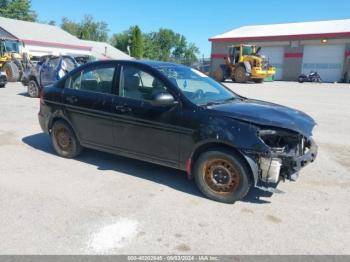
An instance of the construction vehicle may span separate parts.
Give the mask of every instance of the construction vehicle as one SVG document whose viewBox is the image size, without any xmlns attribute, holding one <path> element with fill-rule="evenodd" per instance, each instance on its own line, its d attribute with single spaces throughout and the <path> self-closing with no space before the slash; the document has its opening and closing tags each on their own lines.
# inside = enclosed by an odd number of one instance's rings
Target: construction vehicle
<svg viewBox="0 0 350 262">
<path fill-rule="evenodd" d="M 13 82 L 20 81 L 23 70 L 22 56 L 20 54 L 20 43 L 18 40 L 8 39 L 0 39 L 0 70 L 6 73 L 7 78 L 9 82 Z"/>
<path fill-rule="evenodd" d="M 259 54 L 261 47 L 257 48 L 256 46 L 252 45 L 238 45 L 234 46 L 229 46 L 229 53 L 224 59 L 226 64 L 221 64 L 214 72 L 214 77 L 217 81 L 222 82 L 227 79 L 231 79 L 236 82 L 241 83 L 245 83 L 249 81 L 253 81 L 257 83 L 263 83 L 265 78 L 273 76 L 276 74 L 276 69 L 269 65 L 267 58 Z"/>
</svg>

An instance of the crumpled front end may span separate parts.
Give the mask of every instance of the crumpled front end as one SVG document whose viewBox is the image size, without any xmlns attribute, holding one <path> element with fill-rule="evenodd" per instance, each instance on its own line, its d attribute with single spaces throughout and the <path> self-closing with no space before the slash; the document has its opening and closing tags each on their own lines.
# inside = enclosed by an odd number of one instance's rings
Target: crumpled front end
<svg viewBox="0 0 350 262">
<path fill-rule="evenodd" d="M 268 151 L 258 155 L 257 160 L 259 168 L 259 177 L 261 181 L 268 183 L 277 183 L 281 180 L 289 180 L 294 181 L 298 178 L 300 170 L 307 165 L 315 161 L 318 151 L 318 147 L 312 137 L 313 136 L 307 137 L 301 134 L 292 131 L 280 129 L 262 129 L 258 131 L 258 136 L 262 142 L 266 145 L 269 150 Z"/>
</svg>

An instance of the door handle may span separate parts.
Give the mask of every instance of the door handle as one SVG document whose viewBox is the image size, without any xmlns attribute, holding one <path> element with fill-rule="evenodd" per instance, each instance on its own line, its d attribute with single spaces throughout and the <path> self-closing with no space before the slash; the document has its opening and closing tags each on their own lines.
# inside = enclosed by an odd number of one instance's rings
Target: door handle
<svg viewBox="0 0 350 262">
<path fill-rule="evenodd" d="M 115 109 L 117 112 L 122 113 L 128 113 L 132 111 L 133 110 L 129 107 L 125 105 L 120 105 L 122 106 L 116 106 Z"/>
<path fill-rule="evenodd" d="M 73 96 L 71 97 L 66 97 L 66 101 L 71 104 L 77 103 L 78 101 L 77 97 Z"/>
</svg>

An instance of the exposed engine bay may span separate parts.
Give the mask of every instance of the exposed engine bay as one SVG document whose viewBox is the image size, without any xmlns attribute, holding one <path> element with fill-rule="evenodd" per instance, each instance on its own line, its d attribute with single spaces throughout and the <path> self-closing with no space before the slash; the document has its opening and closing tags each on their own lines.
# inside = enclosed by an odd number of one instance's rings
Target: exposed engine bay
<svg viewBox="0 0 350 262">
<path fill-rule="evenodd" d="M 298 178 L 298 173 L 300 169 L 309 163 L 314 161 L 317 155 L 317 147 L 311 137 L 306 137 L 296 132 L 279 129 L 265 129 L 263 130 L 259 130 L 258 135 L 265 145 L 269 147 L 270 151 L 263 155 L 261 155 L 258 161 L 260 166 L 260 177 L 263 182 L 270 183 L 277 183 L 281 180 L 285 180 L 286 179 L 294 181 Z"/>
</svg>

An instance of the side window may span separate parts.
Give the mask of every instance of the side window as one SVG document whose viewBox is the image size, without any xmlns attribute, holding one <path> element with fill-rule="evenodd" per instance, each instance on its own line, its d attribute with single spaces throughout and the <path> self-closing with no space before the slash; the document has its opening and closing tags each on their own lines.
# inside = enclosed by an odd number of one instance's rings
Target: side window
<svg viewBox="0 0 350 262">
<path fill-rule="evenodd" d="M 120 81 L 119 95 L 122 97 L 130 98 L 138 100 L 144 100 L 149 101 L 153 99 L 156 94 L 161 93 L 167 92 L 167 88 L 159 79 L 140 69 L 136 67 L 132 66 L 123 66 L 121 74 Z"/>
<path fill-rule="evenodd" d="M 73 89 L 93 92 L 100 93 L 110 93 L 112 92 L 115 67 L 99 67 L 90 69 L 81 71 L 71 77 L 72 78 L 66 82 L 69 83 L 69 88 Z"/>
<path fill-rule="evenodd" d="M 63 69 L 67 72 L 68 72 L 72 71 L 75 67 L 75 63 L 74 62 L 71 58 L 65 57 L 64 59 L 63 57 L 62 65 Z"/>
<path fill-rule="evenodd" d="M 57 58 L 52 58 L 48 61 L 47 65 L 52 68 L 56 68 L 58 66 L 60 59 L 59 57 L 55 57 Z"/>
</svg>

